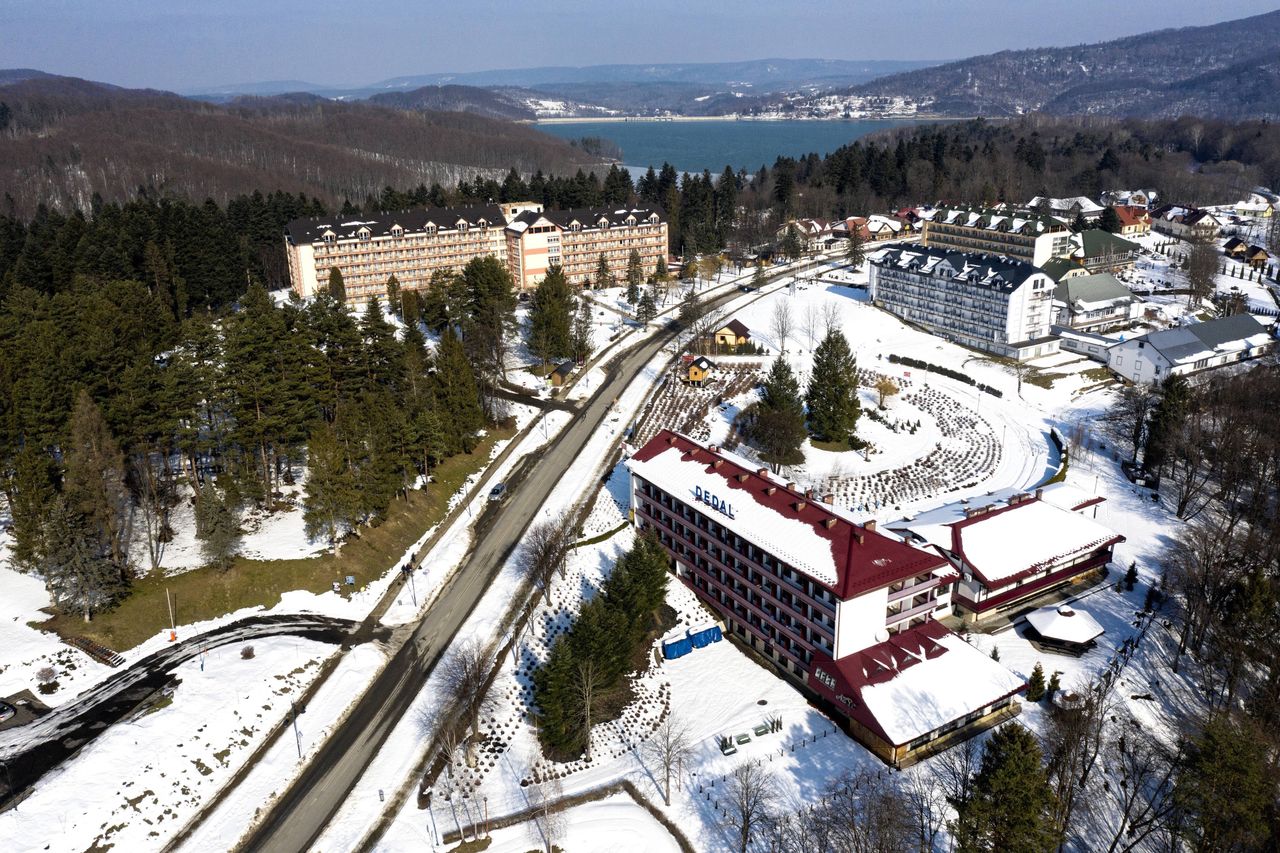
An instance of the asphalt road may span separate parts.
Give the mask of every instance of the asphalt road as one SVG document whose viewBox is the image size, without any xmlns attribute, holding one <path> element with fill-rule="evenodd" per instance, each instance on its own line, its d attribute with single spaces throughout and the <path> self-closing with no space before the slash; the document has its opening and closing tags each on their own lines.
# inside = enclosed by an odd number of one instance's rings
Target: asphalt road
<svg viewBox="0 0 1280 853">
<path fill-rule="evenodd" d="M 330 736 L 304 770 L 239 848 L 257 853 L 298 853 L 311 847 L 397 723 L 403 717 L 431 671 L 558 482 L 611 410 L 614 401 L 674 334 L 663 331 L 623 354 L 608 372 L 605 382 L 545 452 L 541 453 L 525 479 L 511 489 L 505 502 L 487 511 L 491 518 L 480 520 L 476 545 L 427 613 L 356 704 L 344 723 Z M 735 289 L 705 303 L 710 310 L 743 295 Z"/>
<path fill-rule="evenodd" d="M 24 726 L 0 732 L 0 760 L 8 769 L 0 781 L 0 809 L 112 725 L 130 715 L 161 689 L 174 682 L 173 670 L 203 651 L 228 644 L 272 636 L 295 636 L 334 644 L 348 641 L 356 624 L 349 620 L 303 614 L 258 616 L 227 624 L 185 642 L 169 645 L 145 657 L 126 669 L 119 670 L 72 702 L 58 707 Z"/>
</svg>

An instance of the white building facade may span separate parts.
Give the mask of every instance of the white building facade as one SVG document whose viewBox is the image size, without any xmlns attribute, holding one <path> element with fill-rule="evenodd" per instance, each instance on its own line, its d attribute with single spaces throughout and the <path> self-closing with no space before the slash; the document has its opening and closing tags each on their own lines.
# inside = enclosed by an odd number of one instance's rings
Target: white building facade
<svg viewBox="0 0 1280 853">
<path fill-rule="evenodd" d="M 1006 258 L 962 253 L 927 247 L 906 247 L 881 250 L 870 258 L 870 295 L 873 302 L 891 313 L 963 345 L 1023 361 L 1057 351 L 1057 341 L 1049 333 L 1053 317 L 1054 282 L 1047 274 L 1027 263 Z"/>
</svg>

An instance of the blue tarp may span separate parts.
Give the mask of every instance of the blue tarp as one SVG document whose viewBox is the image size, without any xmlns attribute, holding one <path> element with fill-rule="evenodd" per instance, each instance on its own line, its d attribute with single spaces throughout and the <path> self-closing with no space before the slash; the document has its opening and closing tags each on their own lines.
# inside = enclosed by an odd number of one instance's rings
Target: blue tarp
<svg viewBox="0 0 1280 853">
<path fill-rule="evenodd" d="M 702 648 L 712 643 L 722 640 L 722 633 L 719 625 L 712 625 L 708 627 L 699 629 L 690 629 L 688 635 L 693 648 Z"/>
<path fill-rule="evenodd" d="M 669 660 L 677 658 L 689 653 L 693 650 L 693 645 L 689 637 L 668 640 L 663 643 L 663 653 L 665 658 Z"/>
</svg>

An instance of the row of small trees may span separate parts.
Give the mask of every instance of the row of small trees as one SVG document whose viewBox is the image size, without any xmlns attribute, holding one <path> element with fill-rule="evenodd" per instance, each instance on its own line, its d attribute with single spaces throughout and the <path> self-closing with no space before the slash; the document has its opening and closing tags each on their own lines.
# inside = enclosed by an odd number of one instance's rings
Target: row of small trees
<svg viewBox="0 0 1280 853">
<path fill-rule="evenodd" d="M 659 611 L 664 602 L 670 560 L 652 533 L 639 537 L 631 550 L 617 563 L 597 594 L 583 605 L 569 632 L 556 641 L 547 660 L 535 675 L 535 699 L 538 709 L 539 734 L 548 756 L 567 758 L 584 754 L 591 760 L 590 730 L 598 721 L 602 701 L 622 686 L 624 675 L 634 669 L 647 648 L 659 623 Z"/>
</svg>

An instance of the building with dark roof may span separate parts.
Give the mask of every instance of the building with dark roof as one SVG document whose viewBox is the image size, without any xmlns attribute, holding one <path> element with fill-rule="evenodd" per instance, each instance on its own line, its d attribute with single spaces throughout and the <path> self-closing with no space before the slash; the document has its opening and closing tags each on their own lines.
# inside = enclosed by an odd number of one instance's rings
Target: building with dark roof
<svg viewBox="0 0 1280 853">
<path fill-rule="evenodd" d="M 870 256 L 870 293 L 873 303 L 904 319 L 963 345 L 1020 360 L 1030 359 L 1057 351 L 1057 339 L 1050 336 L 1054 282 L 1046 273 L 1029 263 L 1005 257 L 964 253 L 929 247 L 908 247 L 884 249 Z"/>
<path fill-rule="evenodd" d="M 394 274 L 402 290 L 424 290 L 435 272 L 459 272 L 474 258 L 491 255 L 504 261 L 519 288 L 536 287 L 551 264 L 561 265 L 572 284 L 592 283 L 602 254 L 607 260 L 613 280 L 624 280 L 631 251 L 639 252 L 645 276 L 652 274 L 667 250 L 667 224 L 657 209 L 595 209 L 544 211 L 541 204 L 519 202 L 463 208 L 421 208 L 360 217 L 327 217 L 293 220 L 284 229 L 291 284 L 300 297 L 310 297 L 327 283 L 331 268 L 341 271 L 349 304 L 363 304 L 373 297 L 385 296 L 387 280 Z"/>
<path fill-rule="evenodd" d="M 1114 272 L 1133 268 L 1140 250 L 1140 245 L 1100 229 L 1089 229 L 1073 236 L 1076 248 L 1072 255 L 1089 273 Z"/>
<path fill-rule="evenodd" d="M 830 500 L 802 490 L 739 456 L 664 429 L 626 462 L 631 474 L 631 506 L 636 526 L 654 533 L 670 557 L 675 575 L 726 623 L 728 635 L 767 659 L 784 675 L 811 691 L 857 738 L 888 763 L 901 764 L 942 737 L 969 731 L 1007 710 L 1023 682 L 933 620 L 950 613 L 951 585 L 959 575 L 942 556 L 877 529 L 874 521 L 857 522 Z M 929 649 L 912 663 L 900 653 L 908 649 Z M 907 706 L 898 700 L 905 689 L 922 701 Z M 951 685 L 958 676 L 971 686 L 937 690 L 938 685 Z"/>
<path fill-rule="evenodd" d="M 655 208 L 619 208 L 612 207 L 550 211 L 540 209 L 526 210 L 513 217 L 506 230 L 506 261 L 517 288 L 531 288 L 540 283 L 550 265 L 560 265 L 570 283 L 585 286 L 601 286 L 595 280 L 601 255 L 606 259 L 612 283 L 625 282 L 631 251 L 639 253 L 643 275 L 652 275 L 667 252 L 667 224 L 661 211 Z"/>
<path fill-rule="evenodd" d="M 1075 330 L 1100 331 L 1135 319 L 1140 309 L 1140 300 L 1123 284 L 1108 272 L 1066 278 L 1058 283 L 1054 292 L 1055 324 Z"/>
<path fill-rule="evenodd" d="M 359 305 L 376 296 L 383 299 L 389 277 L 394 274 L 402 290 L 424 290 L 436 271 L 458 272 L 473 258 L 491 255 L 505 259 L 505 212 L 496 205 L 465 208 L 422 208 L 358 217 L 334 216 L 293 220 L 285 228 L 285 245 L 292 288 L 300 297 L 309 298 L 327 284 L 331 269 L 337 268 L 342 275 L 348 303 Z"/>
<path fill-rule="evenodd" d="M 923 225 L 921 244 L 928 247 L 961 252 L 982 253 L 1011 258 L 1039 266 L 1051 258 L 1069 255 L 1071 251 L 1071 233 L 1065 224 L 1049 216 L 1034 211 L 999 208 L 990 209 L 955 207 L 939 207 Z"/>
<path fill-rule="evenodd" d="M 1108 366 L 1113 372 L 1135 383 L 1159 383 L 1172 374 L 1186 375 L 1256 359 L 1274 351 L 1276 344 L 1273 334 L 1250 314 L 1239 314 L 1231 316 L 1154 332 L 1117 343 L 1107 351 Z"/>
</svg>

